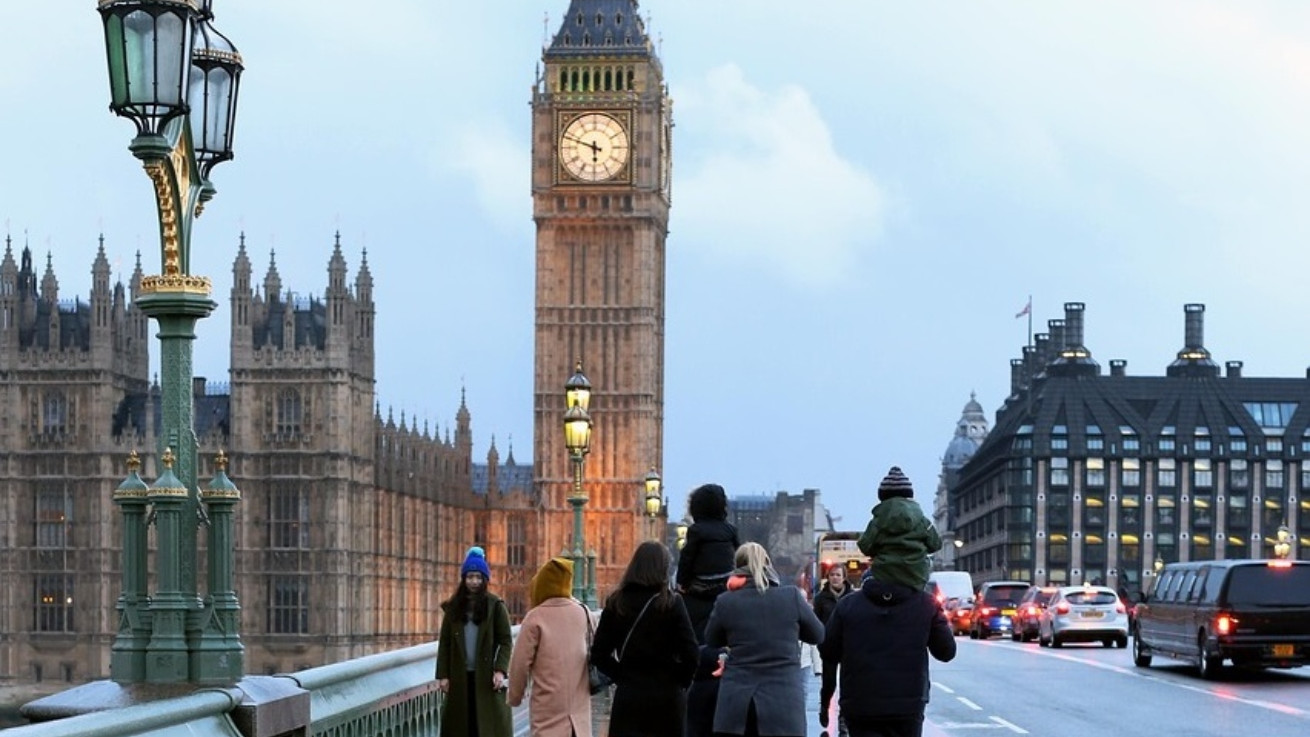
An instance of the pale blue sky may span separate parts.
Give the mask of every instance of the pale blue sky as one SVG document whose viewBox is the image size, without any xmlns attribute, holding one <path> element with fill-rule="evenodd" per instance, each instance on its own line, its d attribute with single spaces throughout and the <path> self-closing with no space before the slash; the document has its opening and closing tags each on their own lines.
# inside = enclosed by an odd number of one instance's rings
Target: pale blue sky
<svg viewBox="0 0 1310 737">
<path fill-rule="evenodd" d="M 971 390 L 991 416 L 1009 391 L 1009 359 L 1019 356 L 1027 325 L 1014 317 L 1031 292 L 1038 331 L 1070 301 L 1086 302 L 1086 344 L 1105 370 L 1111 358 L 1127 359 L 1130 374 L 1160 375 L 1183 343 L 1183 303 L 1206 303 L 1206 342 L 1217 361 L 1243 360 L 1247 376 L 1301 376 L 1310 362 L 1307 336 L 1310 210 L 1310 6 L 1295 2 L 921 2 L 801 3 L 778 0 L 644 1 L 675 103 L 675 183 L 669 242 L 664 475 L 678 514 L 690 487 L 714 479 L 738 495 L 817 487 L 844 527 L 861 527 L 888 465 L 901 464 L 925 501 L 935 488 L 942 453 Z M 219 310 L 201 325 L 195 371 L 225 381 L 232 258 L 243 230 L 259 281 L 274 249 L 284 286 L 321 295 L 334 232 L 339 230 L 352 275 L 365 247 L 376 285 L 380 405 L 447 427 L 466 385 L 479 459 L 494 435 L 503 456 L 512 434 L 516 458 L 531 457 L 533 231 L 529 194 L 529 99 L 548 13 L 553 34 L 568 0 L 501 1 L 396 0 L 377 7 L 341 0 L 215 0 L 216 24 L 246 57 L 234 160 L 214 170 L 219 193 L 195 228 L 193 270 L 213 277 Z M 52 255 L 63 296 L 87 295 L 97 234 L 126 275 L 139 248 L 148 273 L 158 271 L 157 231 L 149 182 L 127 150 L 133 127 L 110 114 L 100 24 L 93 0 L 1 4 L 0 214 L 16 242 Z"/>
</svg>

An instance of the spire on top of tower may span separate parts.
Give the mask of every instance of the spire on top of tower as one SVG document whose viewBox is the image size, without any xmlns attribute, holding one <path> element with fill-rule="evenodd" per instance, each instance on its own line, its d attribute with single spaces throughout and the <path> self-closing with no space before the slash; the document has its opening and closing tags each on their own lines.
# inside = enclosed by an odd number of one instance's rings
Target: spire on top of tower
<svg viewBox="0 0 1310 737">
<path fill-rule="evenodd" d="M 41 288 L 41 297 L 46 300 L 52 303 L 56 302 L 58 298 L 58 282 L 53 271 L 52 254 L 48 251 L 46 269 L 42 279 Z"/>
<path fill-rule="evenodd" d="M 270 258 L 269 267 L 264 280 L 264 296 L 265 300 L 271 302 L 280 297 L 282 290 L 282 286 L 279 274 L 276 265 L 275 250 L 270 249 Z"/>
<path fill-rule="evenodd" d="M 545 58 L 561 58 L 598 55 L 617 56 L 647 55 L 654 53 L 636 0 L 571 0 L 570 7 L 564 16 L 559 30 L 545 52 Z"/>
</svg>

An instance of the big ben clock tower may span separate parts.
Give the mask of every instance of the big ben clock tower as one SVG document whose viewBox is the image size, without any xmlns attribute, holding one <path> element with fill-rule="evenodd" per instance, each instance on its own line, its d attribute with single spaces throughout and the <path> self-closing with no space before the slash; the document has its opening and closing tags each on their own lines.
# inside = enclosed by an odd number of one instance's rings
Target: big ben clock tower
<svg viewBox="0 0 1310 737">
<path fill-rule="evenodd" d="M 534 383 L 534 482 L 541 507 L 537 541 L 542 560 L 572 547 L 573 470 L 563 437 L 564 387 L 579 361 L 593 388 L 589 410 L 594 425 L 583 481 L 585 546 L 596 553 L 596 577 L 600 598 L 613 589 L 637 544 L 650 535 L 644 515 L 643 480 L 650 470 L 662 467 L 666 239 L 670 204 L 671 146 L 671 107 L 661 67 L 634 0 L 572 0 L 558 31 L 543 54 L 543 67 L 532 97 L 532 192 L 537 230 Z"/>
</svg>

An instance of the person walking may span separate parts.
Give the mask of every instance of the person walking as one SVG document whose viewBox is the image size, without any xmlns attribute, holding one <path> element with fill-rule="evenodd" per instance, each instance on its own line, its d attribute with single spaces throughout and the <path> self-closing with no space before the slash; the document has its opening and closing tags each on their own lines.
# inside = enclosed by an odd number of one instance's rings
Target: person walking
<svg viewBox="0 0 1310 737">
<path fill-rule="evenodd" d="M 851 593 L 852 589 L 847 580 L 845 568 L 839 564 L 830 565 L 825 575 L 825 580 L 820 590 L 815 596 L 813 602 L 813 608 L 816 615 L 822 623 L 826 624 L 839 599 Z M 817 644 L 810 647 L 813 671 L 816 676 L 822 676 L 822 661 L 817 649 Z"/>
<path fill-rule="evenodd" d="M 574 567 L 573 561 L 558 557 L 550 560 L 539 569 L 530 583 L 530 609 L 522 621 L 509 664 L 509 677 L 506 701 L 511 708 L 519 706 L 531 681 L 529 707 L 530 733 L 535 737 L 591 737 L 591 703 L 588 674 L 588 634 L 591 628 L 591 614 L 583 604 L 571 598 Z"/>
<path fill-rule="evenodd" d="M 711 646 L 727 646 L 729 653 L 720 684 L 713 725 L 715 734 L 726 735 L 797 737 L 807 734 L 804 703 L 806 689 L 799 663 L 797 640 L 812 644 L 822 641 L 824 628 L 798 587 L 782 584 L 765 549 L 757 543 L 747 542 L 736 550 L 734 574 L 729 578 L 728 591 L 717 599 L 706 628 L 706 643 Z"/>
<path fill-rule="evenodd" d="M 460 569 L 461 581 L 452 596 L 442 604 L 443 616 L 439 638 L 435 673 L 437 688 L 444 700 L 441 717 L 441 737 L 510 737 L 512 733 L 512 716 L 504 694 L 511 655 L 512 637 L 507 608 L 501 599 L 488 591 L 490 572 L 482 547 L 471 547 Z"/>
<path fill-rule="evenodd" d="M 820 651 L 824 661 L 824 674 L 820 694 L 820 723 L 826 728 L 829 704 L 840 679 L 839 711 L 851 737 L 920 737 L 930 688 L 928 655 L 945 663 L 956 657 L 956 641 L 948 623 L 931 593 L 895 582 L 874 578 L 867 579 L 859 590 L 839 600 L 827 623 Z"/>
<path fill-rule="evenodd" d="M 670 589 L 671 554 L 661 542 L 647 541 L 637 547 L 617 588 L 607 599 L 593 638 L 590 661 L 615 682 L 609 726 L 609 737 L 683 737 L 686 717 L 686 691 L 697 665 L 697 642 L 682 596 Z"/>
</svg>

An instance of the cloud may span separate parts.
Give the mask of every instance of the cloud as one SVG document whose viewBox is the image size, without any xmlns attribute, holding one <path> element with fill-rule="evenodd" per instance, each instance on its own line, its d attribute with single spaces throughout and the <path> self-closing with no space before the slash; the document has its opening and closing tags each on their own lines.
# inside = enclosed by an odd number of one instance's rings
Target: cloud
<svg viewBox="0 0 1310 737">
<path fill-rule="evenodd" d="M 752 86 L 737 66 L 729 65 L 711 70 L 703 80 L 675 85 L 675 162 L 674 170 L 672 231 L 695 234 L 695 250 L 721 260 L 750 263 L 803 285 L 816 286 L 838 281 L 863 251 L 869 249 L 883 228 L 884 194 L 872 176 L 842 157 L 827 125 L 805 90 L 790 84 L 769 92 Z"/>
<path fill-rule="evenodd" d="M 525 227 L 530 218 L 529 187 L 530 155 L 523 144 L 524 135 L 511 129 L 500 119 L 491 118 L 466 123 L 456 128 L 449 138 L 453 145 L 434 150 L 432 162 L 437 177 L 454 175 L 469 182 L 476 200 L 490 220 L 507 231 L 516 231 Z"/>
</svg>

